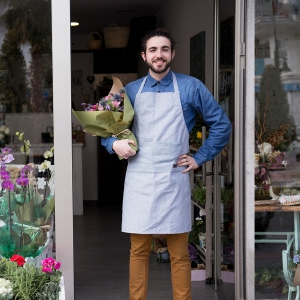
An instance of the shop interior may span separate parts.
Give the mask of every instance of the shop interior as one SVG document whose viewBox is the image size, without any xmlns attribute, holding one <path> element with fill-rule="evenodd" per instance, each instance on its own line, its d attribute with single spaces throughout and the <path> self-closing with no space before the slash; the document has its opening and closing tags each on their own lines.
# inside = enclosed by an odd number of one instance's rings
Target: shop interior
<svg viewBox="0 0 300 300">
<path fill-rule="evenodd" d="M 191 1 L 151 0 L 142 2 L 135 0 L 122 2 L 114 0 L 104 1 L 89 0 L 84 2 L 77 0 L 71 0 L 71 22 L 78 22 L 79 26 L 71 27 L 72 109 L 82 111 L 82 103 L 95 103 L 110 92 L 112 84 L 112 76 L 118 77 L 124 86 L 128 83 L 147 74 L 147 69 L 140 56 L 140 40 L 145 32 L 160 27 L 170 28 L 176 41 L 176 54 L 172 67 L 173 71 L 194 76 L 203 81 L 209 89 L 213 92 L 213 69 L 214 1 Z M 128 299 L 128 273 L 129 235 L 120 232 L 123 188 L 127 162 L 119 159 L 116 155 L 110 155 L 100 144 L 100 138 L 82 132 L 83 128 L 73 115 L 72 120 L 74 143 L 82 145 L 82 197 L 74 205 L 74 239 L 75 299 L 95 299 L 96 295 L 105 299 Z M 220 90 L 220 101 L 232 120 L 233 112 L 234 27 L 235 1 L 224 1 L 219 1 L 219 19 L 222 33 L 221 38 L 223 48 L 221 60 L 220 75 L 222 86 Z M 225 279 L 217 295 L 212 271 L 213 265 L 207 266 L 209 254 L 204 253 L 213 245 L 206 245 L 203 235 L 197 245 L 197 261 L 191 262 L 193 298 L 201 294 L 206 299 L 234 298 L 234 273 L 232 257 L 222 271 Z M 149 299 L 171 299 L 170 265 L 165 258 L 152 251 L 150 258 Z M 201 180 L 202 173 L 211 171 L 211 164 L 202 169 L 196 170 L 191 176 L 191 188 L 195 187 Z M 193 221 L 204 213 L 206 209 L 193 200 Z M 222 185 L 232 183 L 232 177 L 228 169 L 220 181 Z M 202 139 L 191 139 L 191 153 L 201 145 Z M 119 29 L 119 37 L 111 42 L 109 33 Z M 202 124 L 199 120 L 193 134 L 203 130 Z M 234 242 L 230 237 L 230 219 L 226 224 L 228 231 L 228 239 Z M 208 176 L 206 184 L 211 184 L 212 176 Z M 97 256 L 97 262 L 89 259 Z M 228 217 L 232 217 L 227 206 Z M 211 219 L 209 229 L 212 235 Z"/>
</svg>

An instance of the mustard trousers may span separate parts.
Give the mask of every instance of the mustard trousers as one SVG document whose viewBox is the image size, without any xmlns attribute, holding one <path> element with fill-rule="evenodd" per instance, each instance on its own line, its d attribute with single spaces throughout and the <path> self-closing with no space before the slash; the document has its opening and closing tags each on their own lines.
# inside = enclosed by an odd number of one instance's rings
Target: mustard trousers
<svg viewBox="0 0 300 300">
<path fill-rule="evenodd" d="M 167 241 L 167 245 L 171 262 L 171 273 L 173 293 L 173 300 L 191 300 L 191 267 L 188 252 L 188 233 L 183 233 L 181 234 L 170 234 L 166 235 Z M 152 235 L 150 234 L 131 234 L 130 237 L 131 241 L 130 260 L 129 292 L 130 296 L 130 300 L 147 300 L 148 283 L 149 263 L 150 249 L 151 251 Z"/>
</svg>

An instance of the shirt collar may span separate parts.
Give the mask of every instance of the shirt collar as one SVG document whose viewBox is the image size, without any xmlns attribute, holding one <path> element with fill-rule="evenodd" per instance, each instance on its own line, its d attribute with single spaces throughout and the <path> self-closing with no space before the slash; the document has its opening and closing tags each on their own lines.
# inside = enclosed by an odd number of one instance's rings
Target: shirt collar
<svg viewBox="0 0 300 300">
<path fill-rule="evenodd" d="M 172 80 L 172 72 L 170 69 L 168 73 L 164 78 L 162 78 L 159 82 L 162 84 L 166 86 L 168 86 Z M 147 78 L 148 83 L 152 88 L 158 81 L 151 76 L 149 72 Z"/>
</svg>

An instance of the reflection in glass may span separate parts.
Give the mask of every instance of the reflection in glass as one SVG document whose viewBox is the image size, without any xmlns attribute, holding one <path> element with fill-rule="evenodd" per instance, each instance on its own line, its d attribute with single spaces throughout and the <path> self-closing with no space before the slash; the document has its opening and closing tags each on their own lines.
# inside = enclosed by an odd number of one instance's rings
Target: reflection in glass
<svg viewBox="0 0 300 300">
<path fill-rule="evenodd" d="M 300 116 L 299 118 L 300 102 L 300 58 L 299 54 L 300 42 L 300 20 L 299 13 L 300 1 L 274 1 L 256 0 L 255 33 L 255 88 L 256 96 L 255 133 L 256 148 L 254 157 L 255 161 L 255 241 L 256 245 L 255 268 L 255 287 L 257 299 L 275 298 L 284 299 L 295 299 L 300 296 L 299 282 L 295 281 L 297 265 L 293 260 L 299 249 L 300 176 L 299 161 L 300 155 L 299 140 Z"/>
<path fill-rule="evenodd" d="M 31 0 L 27 1 L 0 0 L 0 122 L 0 186 L 0 257 L 10 258 L 14 254 L 19 254 L 31 259 L 37 264 L 46 256 L 55 257 L 54 236 L 54 165 L 53 128 L 52 65 L 51 22 L 51 1 L 45 0 L 35 1 Z"/>
</svg>

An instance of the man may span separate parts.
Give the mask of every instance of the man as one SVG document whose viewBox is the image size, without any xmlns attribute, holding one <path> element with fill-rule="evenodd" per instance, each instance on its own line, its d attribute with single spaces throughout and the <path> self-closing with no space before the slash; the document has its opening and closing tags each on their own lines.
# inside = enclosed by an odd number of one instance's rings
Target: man
<svg viewBox="0 0 300 300">
<path fill-rule="evenodd" d="M 214 158 L 228 142 L 231 129 L 231 125 L 224 111 L 217 103 L 205 86 L 197 79 L 189 76 L 171 72 L 170 67 L 175 54 L 174 42 L 169 31 L 162 29 L 156 29 L 145 36 L 142 41 L 142 57 L 149 68 L 149 72 L 147 76 L 129 84 L 124 88 L 135 110 L 135 114 L 132 129 L 137 139 L 139 148 L 138 153 L 129 146 L 135 142 L 131 140 L 102 139 L 102 144 L 111 153 L 115 153 L 128 160 L 123 201 L 122 231 L 130 234 L 131 243 L 130 258 L 130 300 L 145 300 L 147 296 L 148 274 L 148 265 L 152 234 L 166 234 L 167 243 L 171 261 L 171 270 L 173 290 L 173 296 L 175 300 L 191 300 L 191 269 L 188 251 L 188 233 L 191 229 L 191 202 L 189 177 L 188 172 L 199 167 L 204 163 Z M 209 136 L 205 143 L 193 157 L 189 156 L 189 133 L 194 125 L 197 112 L 201 114 L 205 122 L 209 127 Z"/>
</svg>

